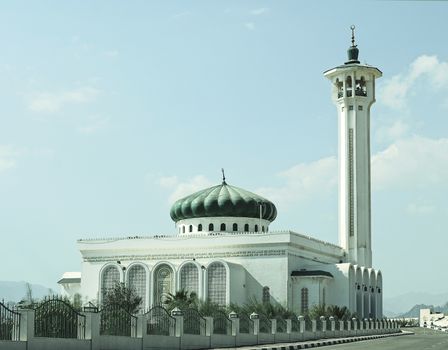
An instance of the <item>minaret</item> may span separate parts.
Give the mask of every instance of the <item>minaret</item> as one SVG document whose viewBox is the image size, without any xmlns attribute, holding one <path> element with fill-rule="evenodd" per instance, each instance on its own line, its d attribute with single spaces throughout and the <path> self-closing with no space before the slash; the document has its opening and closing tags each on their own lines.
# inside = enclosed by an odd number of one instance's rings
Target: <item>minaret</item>
<svg viewBox="0 0 448 350">
<path fill-rule="evenodd" d="M 369 65 L 361 64 L 358 59 L 359 50 L 355 44 L 354 31 L 355 27 L 351 25 L 352 35 L 352 44 L 348 50 L 348 61 L 341 65 L 327 71 L 323 74 L 332 82 L 332 97 L 337 108 L 338 115 L 339 140 L 338 144 L 339 162 L 339 243 L 348 253 L 348 262 L 367 267 L 372 267 L 371 234 L 371 187 L 370 182 L 371 178 L 370 171 L 370 109 L 375 100 L 375 79 L 381 77 L 382 73 L 379 69 Z"/>
</svg>

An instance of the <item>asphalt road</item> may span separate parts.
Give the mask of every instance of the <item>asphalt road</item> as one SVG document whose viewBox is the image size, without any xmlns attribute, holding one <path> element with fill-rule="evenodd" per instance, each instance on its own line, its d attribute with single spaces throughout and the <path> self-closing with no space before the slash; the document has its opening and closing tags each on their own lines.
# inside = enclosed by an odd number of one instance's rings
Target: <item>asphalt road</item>
<svg viewBox="0 0 448 350">
<path fill-rule="evenodd" d="M 418 328 L 414 328 L 410 329 L 405 329 L 416 333 L 413 335 L 407 335 L 367 341 L 358 342 L 322 347 L 323 350 L 339 350 L 343 349 L 352 350 L 372 350 L 374 349 L 389 350 L 448 350 L 448 333 Z"/>
</svg>

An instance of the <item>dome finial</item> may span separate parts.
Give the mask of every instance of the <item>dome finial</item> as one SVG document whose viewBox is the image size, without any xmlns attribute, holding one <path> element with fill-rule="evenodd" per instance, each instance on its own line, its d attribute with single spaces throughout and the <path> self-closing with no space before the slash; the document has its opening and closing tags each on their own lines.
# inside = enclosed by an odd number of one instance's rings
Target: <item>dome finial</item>
<svg viewBox="0 0 448 350">
<path fill-rule="evenodd" d="M 351 25 L 350 28 L 352 32 L 351 43 L 352 41 L 352 47 L 356 47 L 355 42 L 355 34 L 354 36 L 355 25 Z"/>
<path fill-rule="evenodd" d="M 344 63 L 347 64 L 358 64 L 360 63 L 358 59 L 359 51 L 359 50 L 355 44 L 355 33 L 354 35 L 355 26 L 351 24 L 350 28 L 352 32 L 351 40 L 352 44 L 347 51 L 348 57 L 348 61 Z"/>
<path fill-rule="evenodd" d="M 221 169 L 222 173 L 223 184 L 227 184 L 226 183 L 225 179 L 226 181 L 224 169 L 223 168 Z"/>
</svg>

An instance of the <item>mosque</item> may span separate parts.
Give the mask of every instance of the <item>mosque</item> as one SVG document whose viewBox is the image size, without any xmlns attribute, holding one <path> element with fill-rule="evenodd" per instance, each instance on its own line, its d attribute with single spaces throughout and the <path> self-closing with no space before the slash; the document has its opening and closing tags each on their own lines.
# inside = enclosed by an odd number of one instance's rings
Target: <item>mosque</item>
<svg viewBox="0 0 448 350">
<path fill-rule="evenodd" d="M 382 318 L 382 273 L 372 267 L 371 233 L 370 136 L 370 109 L 375 100 L 375 80 L 383 75 L 378 68 L 360 63 L 352 26 L 352 43 L 348 50 L 348 61 L 323 73 L 331 81 L 332 97 L 338 111 L 339 199 L 339 221 L 338 226 L 339 246 L 306 235 L 286 230 L 274 232 L 268 228 L 278 215 L 275 205 L 267 199 L 227 182 L 224 176 L 221 183 L 178 200 L 173 204 L 170 214 L 176 228 L 175 234 L 146 237 L 139 236 L 97 239 L 91 238 L 78 240 L 77 244 L 82 257 L 82 271 L 65 273 L 59 283 L 64 293 L 70 297 L 78 293 L 91 302 L 101 303 L 106 292 L 117 282 L 124 282 L 142 297 L 144 309 L 162 303 L 168 294 L 183 289 L 197 293 L 199 298 L 223 305 L 231 303 L 243 304 L 254 297 L 261 302 L 279 303 L 302 315 L 315 304 L 346 306 L 360 317 Z"/>
</svg>

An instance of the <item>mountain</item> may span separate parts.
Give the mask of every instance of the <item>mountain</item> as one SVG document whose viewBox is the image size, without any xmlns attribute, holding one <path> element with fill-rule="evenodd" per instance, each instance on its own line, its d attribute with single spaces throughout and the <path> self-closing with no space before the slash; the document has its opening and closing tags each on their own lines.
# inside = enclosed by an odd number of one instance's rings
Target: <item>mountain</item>
<svg viewBox="0 0 448 350">
<path fill-rule="evenodd" d="M 448 300 L 448 292 L 446 293 L 434 294 L 422 292 L 410 292 L 398 296 L 392 297 L 385 297 L 383 303 L 383 309 L 386 316 L 393 317 L 409 312 L 413 307 L 420 304 L 429 305 L 444 305 Z"/>
<path fill-rule="evenodd" d="M 0 281 L 0 300 L 4 300 L 6 302 L 18 302 L 26 296 L 27 290 L 26 286 L 27 282 L 23 281 Z M 44 286 L 37 284 L 31 284 L 32 293 L 34 298 L 41 298 L 45 296 L 50 294 L 54 294 L 56 292 Z"/>
</svg>

